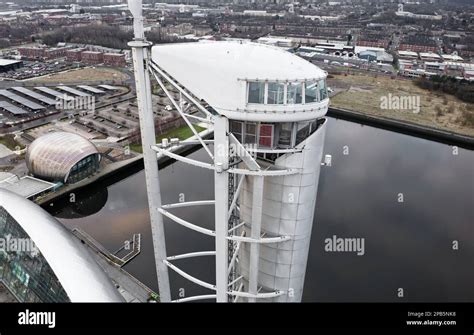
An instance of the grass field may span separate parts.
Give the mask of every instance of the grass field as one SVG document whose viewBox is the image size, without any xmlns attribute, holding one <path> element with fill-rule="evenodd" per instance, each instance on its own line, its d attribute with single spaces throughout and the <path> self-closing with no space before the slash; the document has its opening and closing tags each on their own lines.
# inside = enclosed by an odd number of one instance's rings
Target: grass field
<svg viewBox="0 0 474 335">
<path fill-rule="evenodd" d="M 108 81 L 112 80 L 123 81 L 128 79 L 127 75 L 115 69 L 102 67 L 96 67 L 94 68 L 85 68 L 77 69 L 55 74 L 50 75 L 30 80 L 36 82 L 53 82 L 55 83 L 60 82 L 65 83 L 82 81 L 80 82 L 95 81 Z"/>
<path fill-rule="evenodd" d="M 328 86 L 338 93 L 331 98 L 331 106 L 399 120 L 408 121 L 419 124 L 466 135 L 474 136 L 474 124 L 466 122 L 465 113 L 474 113 L 474 104 L 468 104 L 451 95 L 440 92 L 432 92 L 417 87 L 412 80 L 392 79 L 387 76 L 372 76 L 357 74 L 355 75 L 336 75 L 328 79 Z M 413 110 L 391 109 L 381 109 L 381 97 L 388 97 L 389 93 L 393 96 L 400 97 L 405 96 L 419 96 L 420 109 L 417 114 Z"/>
<path fill-rule="evenodd" d="M 164 138 L 179 138 L 180 140 L 184 140 L 194 135 L 191 129 L 186 125 L 185 125 L 178 128 L 172 130 L 156 137 L 156 143 L 160 142 Z M 131 144 L 130 149 L 136 152 L 142 153 L 142 145 L 140 144 Z M 195 128 L 197 132 L 200 132 L 207 129 L 196 125 L 194 125 L 194 129 Z"/>
</svg>

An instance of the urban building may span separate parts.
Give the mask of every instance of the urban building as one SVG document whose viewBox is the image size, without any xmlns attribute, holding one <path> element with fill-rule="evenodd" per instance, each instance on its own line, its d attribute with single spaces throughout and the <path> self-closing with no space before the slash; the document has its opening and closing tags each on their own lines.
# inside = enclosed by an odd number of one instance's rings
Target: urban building
<svg viewBox="0 0 474 335">
<path fill-rule="evenodd" d="M 21 47 L 17 49 L 21 57 L 27 59 L 43 59 L 45 58 L 46 50 L 45 48 L 31 47 Z"/>
<path fill-rule="evenodd" d="M 82 243 L 68 232 L 59 222 L 38 206 L 22 197 L 4 189 L 0 189 L 0 237 L 2 244 L 0 251 L 0 284 L 8 289 L 18 302 L 120 302 L 124 300 L 111 281 L 95 261 Z"/>
<path fill-rule="evenodd" d="M 403 4 L 401 4 L 398 11 L 394 13 L 400 17 L 404 17 L 414 19 L 424 20 L 428 20 L 439 21 L 443 19 L 444 18 L 440 15 L 434 14 L 433 15 L 427 14 L 419 14 L 406 11 L 403 10 Z"/>
<path fill-rule="evenodd" d="M 406 51 L 400 50 L 399 49 L 398 54 L 399 59 L 405 60 L 414 61 L 418 60 L 418 53 L 413 51 Z"/>
<path fill-rule="evenodd" d="M 54 59 L 58 58 L 65 57 L 67 52 L 68 48 L 64 47 L 55 48 L 37 47 L 19 47 L 18 50 L 22 58 L 36 60 L 45 60 Z"/>
<path fill-rule="evenodd" d="M 97 149 L 91 142 L 79 135 L 73 133 L 61 132 L 53 132 L 41 136 L 32 142 L 27 149 L 25 160 L 29 171 L 33 176 L 50 181 L 68 183 L 74 183 L 83 179 L 91 175 L 98 170 L 101 157 Z"/>
<path fill-rule="evenodd" d="M 104 53 L 103 56 L 103 61 L 105 65 L 115 66 L 122 67 L 126 65 L 126 59 L 124 54 L 112 53 Z"/>
<path fill-rule="evenodd" d="M 421 52 L 419 55 L 421 61 L 426 62 L 442 62 L 442 57 L 436 53 L 430 52 Z"/>
<path fill-rule="evenodd" d="M 66 51 L 66 60 L 70 62 L 80 62 L 81 60 L 81 53 L 86 50 L 83 48 L 78 48 L 74 49 L 70 49 Z"/>
<path fill-rule="evenodd" d="M 11 71 L 13 71 L 19 68 L 23 65 L 23 62 L 18 60 L 4 59 L 0 59 L 0 73 Z"/>
<path fill-rule="evenodd" d="M 8 190 L 23 197 L 27 199 L 33 200 L 41 196 L 50 191 L 55 189 L 56 185 L 53 183 L 38 179 L 31 176 L 26 176 L 20 177 L 14 174 L 7 172 L 0 172 L 0 188 Z"/>
<path fill-rule="evenodd" d="M 104 62 L 104 58 L 103 55 L 105 55 L 101 52 L 95 51 L 82 51 L 81 54 L 81 60 L 83 63 L 92 64 L 99 64 Z"/>
</svg>

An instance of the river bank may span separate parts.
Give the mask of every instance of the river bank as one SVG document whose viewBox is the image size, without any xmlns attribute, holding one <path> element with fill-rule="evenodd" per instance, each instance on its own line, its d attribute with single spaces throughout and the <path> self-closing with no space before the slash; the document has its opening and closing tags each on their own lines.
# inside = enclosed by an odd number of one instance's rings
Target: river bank
<svg viewBox="0 0 474 335">
<path fill-rule="evenodd" d="M 403 120 L 399 120 L 376 115 L 370 115 L 365 113 L 339 108 L 330 107 L 327 114 L 328 116 L 358 123 L 405 134 L 414 136 L 450 145 L 458 146 L 470 150 L 474 150 L 474 137 L 469 136 L 456 133 Z"/>
<path fill-rule="evenodd" d="M 55 192 L 46 195 L 35 200 L 35 203 L 41 206 L 51 206 L 57 200 L 70 196 L 71 194 L 98 182 L 115 176 L 116 175 L 132 170 L 136 172 L 143 168 L 143 155 L 140 154 L 135 157 L 122 161 L 110 164 L 105 167 L 100 171 L 92 176 L 81 181 L 73 184 L 66 185 Z M 201 145 L 198 144 L 192 145 L 171 148 L 170 150 L 177 154 L 185 155 L 198 149 Z M 157 154 L 160 169 L 167 166 L 175 160 L 163 155 Z M 204 138 L 210 138 L 213 134 L 213 128 L 209 128 L 200 132 L 199 135 Z M 196 140 L 195 136 L 192 136 L 182 142 Z"/>
<path fill-rule="evenodd" d="M 331 106 L 338 109 L 349 110 L 376 117 L 391 119 L 414 124 L 464 136 L 474 137 L 474 126 L 473 121 L 474 105 L 461 100 L 455 96 L 441 91 L 431 91 L 417 86 L 415 81 L 384 76 L 373 76 L 347 73 L 343 75 L 331 75 L 328 79 L 328 85 L 333 91 L 331 98 Z"/>
</svg>

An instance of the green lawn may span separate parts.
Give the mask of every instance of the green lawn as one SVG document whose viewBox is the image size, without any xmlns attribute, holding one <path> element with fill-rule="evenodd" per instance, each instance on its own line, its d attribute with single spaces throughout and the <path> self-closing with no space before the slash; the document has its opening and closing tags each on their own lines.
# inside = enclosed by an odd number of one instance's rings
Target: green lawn
<svg viewBox="0 0 474 335">
<path fill-rule="evenodd" d="M 184 140 L 194 135 L 191 129 L 186 125 L 177 128 L 169 131 L 163 134 L 156 137 L 156 142 L 159 143 L 164 138 L 179 138 L 180 140 Z M 135 144 L 130 144 L 130 149 L 136 152 L 142 153 L 142 148 L 141 144 Z M 196 125 L 194 125 L 194 129 L 195 128 L 197 132 L 200 132 L 207 129 Z"/>
<path fill-rule="evenodd" d="M 4 145 L 11 150 L 17 150 L 17 147 L 20 147 L 22 150 L 24 147 L 25 146 L 21 145 L 14 140 L 14 136 L 10 134 L 8 134 L 1 137 L 0 138 L 0 144 L 2 144 Z"/>
</svg>

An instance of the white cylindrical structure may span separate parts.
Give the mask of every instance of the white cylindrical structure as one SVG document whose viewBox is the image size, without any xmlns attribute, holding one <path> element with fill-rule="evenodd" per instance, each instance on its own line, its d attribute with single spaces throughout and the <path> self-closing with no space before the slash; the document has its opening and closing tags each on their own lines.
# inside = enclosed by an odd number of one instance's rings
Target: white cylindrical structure
<svg viewBox="0 0 474 335">
<path fill-rule="evenodd" d="M 205 102 L 212 113 L 215 132 L 213 164 L 208 165 L 187 159 L 190 164 L 215 169 L 215 231 L 205 230 L 186 223 L 187 227 L 216 237 L 216 296 L 218 301 L 230 300 L 235 301 L 301 301 L 309 249 L 324 142 L 326 123 L 325 115 L 329 104 L 326 82 L 327 73 L 302 58 L 275 47 L 246 42 L 202 42 L 161 45 L 152 48 L 152 58 L 162 76 L 180 84 L 172 85 L 186 95 L 189 100 Z"/>
<path fill-rule="evenodd" d="M 289 241 L 273 244 L 261 244 L 259 253 L 258 282 L 263 291 L 269 291 L 280 290 L 288 293 L 274 298 L 271 301 L 296 302 L 301 301 L 312 229 L 321 162 L 324 144 L 326 121 L 316 131 L 300 144 L 303 148 L 302 152 L 286 154 L 276 159 L 274 164 L 280 167 L 298 169 L 299 173 L 295 175 L 265 178 L 263 193 L 261 228 L 262 233 L 266 236 L 290 236 Z M 241 221 L 251 222 L 252 212 L 255 206 L 253 201 L 254 191 L 254 184 L 260 177 L 250 177 L 246 178 L 241 195 L 240 208 Z M 247 279 L 252 270 L 251 249 L 254 244 L 243 244 L 240 249 L 239 260 L 239 273 Z M 252 228 L 251 224 L 244 228 L 248 237 Z"/>
</svg>

